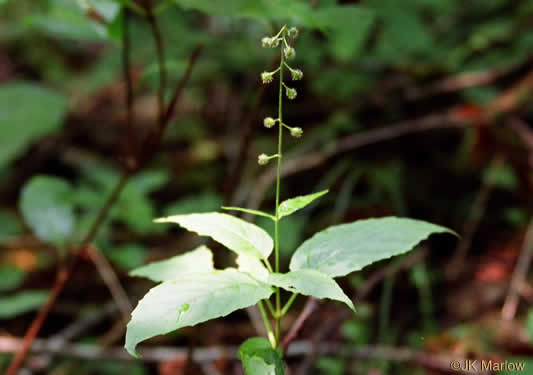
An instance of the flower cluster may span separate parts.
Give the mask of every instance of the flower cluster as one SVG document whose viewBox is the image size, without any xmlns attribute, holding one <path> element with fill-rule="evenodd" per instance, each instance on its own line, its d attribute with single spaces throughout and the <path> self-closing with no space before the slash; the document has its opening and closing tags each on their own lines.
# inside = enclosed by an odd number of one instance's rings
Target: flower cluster
<svg viewBox="0 0 533 375">
<path fill-rule="evenodd" d="M 275 48 L 280 47 L 281 59 L 280 66 L 273 71 L 269 72 L 266 71 L 261 73 L 261 79 L 264 84 L 270 84 L 278 72 L 280 76 L 280 99 L 283 89 L 287 98 L 291 100 L 295 99 L 297 95 L 296 89 L 287 86 L 283 80 L 283 72 L 285 68 L 290 72 L 292 80 L 301 80 L 303 77 L 303 71 L 292 67 L 285 61 L 294 59 L 296 55 L 296 51 L 289 43 L 288 39 L 295 39 L 298 35 L 298 30 L 294 27 L 288 28 L 284 25 L 281 30 L 273 37 L 265 36 L 261 41 L 264 48 Z M 276 124 L 283 128 L 287 128 L 292 136 L 298 138 L 302 136 L 303 130 L 299 127 L 291 127 L 284 123 L 281 118 L 281 112 L 278 118 L 266 117 L 263 122 L 265 128 L 273 128 Z M 259 165 L 266 165 L 271 159 L 280 157 L 280 154 L 271 155 L 261 154 L 258 158 Z"/>
</svg>

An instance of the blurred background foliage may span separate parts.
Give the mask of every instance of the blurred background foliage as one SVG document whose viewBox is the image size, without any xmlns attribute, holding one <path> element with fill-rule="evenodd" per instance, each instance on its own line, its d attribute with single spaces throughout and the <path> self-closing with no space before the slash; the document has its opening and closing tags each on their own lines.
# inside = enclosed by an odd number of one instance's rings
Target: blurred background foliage
<svg viewBox="0 0 533 375">
<path fill-rule="evenodd" d="M 133 176 L 110 211 L 93 242 L 111 264 L 133 304 L 151 285 L 127 276 L 128 269 L 192 249 L 198 240 L 175 228 L 151 222 L 161 215 L 218 210 L 223 204 L 272 208 L 274 195 L 265 169 L 256 164 L 257 154 L 274 152 L 276 145 L 272 132 L 262 127 L 262 118 L 276 111 L 276 88 L 260 84 L 259 73 L 274 63 L 271 50 L 262 49 L 259 40 L 287 22 L 300 28 L 295 64 L 304 71 L 304 80 L 295 83 L 299 97 L 285 108 L 288 122 L 305 130 L 301 141 L 287 140 L 287 159 L 297 160 L 284 183 L 282 195 L 288 197 L 330 188 L 330 194 L 285 222 L 281 232 L 281 249 L 285 261 L 300 242 L 329 224 L 388 214 L 420 218 L 448 226 L 463 234 L 462 245 L 443 238 L 424 245 L 418 252 L 426 257 L 396 277 L 388 276 L 358 302 L 358 313 L 323 339 L 341 345 L 307 369 L 312 374 L 431 374 L 427 365 L 400 363 L 376 356 L 365 360 L 350 358 L 344 349 L 373 344 L 395 345 L 435 353 L 452 353 L 460 356 L 527 357 L 532 354 L 533 319 L 531 283 L 526 283 L 521 293 L 523 300 L 512 325 L 503 327 L 498 317 L 521 249 L 531 212 L 533 133 L 528 124 L 533 122 L 533 0 L 345 0 L 160 0 L 151 2 L 164 40 L 164 66 L 168 76 L 167 101 L 182 77 L 192 50 L 202 44 L 203 50 L 162 143 L 151 162 Z M 125 8 L 131 15 L 131 73 L 134 89 L 135 132 L 146 136 L 157 122 L 157 92 L 160 74 L 152 33 L 141 0 L 0 0 L 0 337 L 22 337 L 36 310 L 45 302 L 58 268 L 86 234 L 122 174 L 128 129 L 121 57 Z M 111 297 L 90 259 L 82 254 L 82 260 L 39 336 L 48 338 L 87 316 L 100 316 Z M 67 356 L 29 364 L 30 372 L 57 374 L 180 374 L 184 365 L 169 360 L 156 367 L 138 362 L 92 361 Z M 153 345 L 230 345 L 253 333 L 244 314 L 234 314 L 225 321 L 208 324 L 214 334 L 200 327 L 153 341 Z M 123 323 L 115 311 L 71 340 L 96 345 L 122 345 Z M 341 307 L 329 303 L 312 316 L 302 332 L 302 338 L 312 337 L 315 327 L 337 315 Z M 343 284 L 349 295 L 356 296 L 385 262 L 348 278 Z M 443 124 L 415 131 L 436 116 L 444 116 Z M 217 363 L 220 373 L 231 373 L 228 363 Z M 0 354 L 0 369 L 9 362 L 10 354 Z M 228 265 L 232 260 L 221 255 L 217 262 Z M 292 358 L 288 363 L 296 369 L 301 361 Z M 384 131 L 385 136 L 372 141 L 376 131 Z M 256 221 L 270 232 L 268 220 Z"/>
</svg>

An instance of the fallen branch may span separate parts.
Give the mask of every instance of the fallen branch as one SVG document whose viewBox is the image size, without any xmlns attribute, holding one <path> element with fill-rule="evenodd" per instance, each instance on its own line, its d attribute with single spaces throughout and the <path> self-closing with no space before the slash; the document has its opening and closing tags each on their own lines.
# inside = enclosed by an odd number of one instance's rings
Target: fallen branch
<svg viewBox="0 0 533 375">
<path fill-rule="evenodd" d="M 139 347 L 138 351 L 140 355 L 139 359 L 131 356 L 121 347 L 105 348 L 89 344 L 72 344 L 67 347 L 59 349 L 50 344 L 48 340 L 37 339 L 31 347 L 33 353 L 47 353 L 59 356 L 70 357 L 87 360 L 113 360 L 155 362 L 162 362 L 172 360 L 186 360 L 188 353 L 188 348 L 162 347 Z M 340 344 L 332 342 L 322 342 L 316 353 L 322 355 L 330 355 L 334 354 L 344 357 L 364 359 L 381 359 L 399 362 L 412 363 L 426 368 L 448 372 L 454 372 L 450 366 L 453 361 L 459 361 L 464 363 L 465 359 L 460 357 L 436 354 L 399 347 L 373 345 L 361 346 L 354 349 L 348 349 Z M 198 363 L 203 364 L 224 359 L 236 360 L 238 347 L 211 347 L 194 349 L 193 360 Z M 313 344 L 307 341 L 293 341 L 285 356 L 293 358 L 307 355 L 314 350 Z M 12 353 L 18 351 L 22 344 L 22 339 L 7 337 L 0 337 L 0 353 Z"/>
<path fill-rule="evenodd" d="M 533 219 L 531 219 L 528 228 L 520 254 L 515 267 L 511 281 L 510 288 L 501 312 L 502 319 L 508 321 L 513 320 L 516 313 L 519 301 L 521 285 L 524 285 L 533 257 Z"/>
<path fill-rule="evenodd" d="M 317 309 L 318 305 L 318 300 L 313 297 L 309 297 L 304 307 L 296 320 L 292 325 L 290 330 L 284 338 L 281 344 L 282 350 L 285 351 L 291 342 L 296 338 L 302 327 L 305 322 L 312 313 Z"/>
</svg>

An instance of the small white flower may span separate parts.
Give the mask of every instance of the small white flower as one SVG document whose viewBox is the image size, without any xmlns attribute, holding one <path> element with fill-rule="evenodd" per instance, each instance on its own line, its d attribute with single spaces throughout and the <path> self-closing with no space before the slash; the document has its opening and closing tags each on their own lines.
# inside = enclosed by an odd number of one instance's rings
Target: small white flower
<svg viewBox="0 0 533 375">
<path fill-rule="evenodd" d="M 291 70 L 291 75 L 293 80 L 301 80 L 303 77 L 303 72 L 299 69 L 295 69 Z"/>
<path fill-rule="evenodd" d="M 297 91 L 293 88 L 286 87 L 286 96 L 290 99 L 292 100 L 296 98 L 297 94 Z"/>
<path fill-rule="evenodd" d="M 266 165 L 269 161 L 269 157 L 265 154 L 263 153 L 258 156 L 258 164 L 262 165 Z"/>
<path fill-rule="evenodd" d="M 295 49 L 293 47 L 287 46 L 284 49 L 284 54 L 287 59 L 293 59 L 296 55 Z"/>
<path fill-rule="evenodd" d="M 290 129 L 290 132 L 293 137 L 300 138 L 302 136 L 303 132 L 303 130 L 302 129 L 298 127 L 295 127 Z"/>
<path fill-rule="evenodd" d="M 261 73 L 261 79 L 264 84 L 268 84 L 268 83 L 272 82 L 273 78 L 273 73 L 264 71 L 266 72 Z"/>
<path fill-rule="evenodd" d="M 287 32 L 289 37 L 294 38 L 296 38 L 298 35 L 298 29 L 295 27 L 290 27 Z"/>
<path fill-rule="evenodd" d="M 264 126 L 267 128 L 271 128 L 275 125 L 276 121 L 271 117 L 266 117 L 264 120 Z"/>
<path fill-rule="evenodd" d="M 268 37 L 263 37 L 261 41 L 262 43 L 262 47 L 267 48 L 271 47 L 272 42 L 272 38 Z"/>
</svg>

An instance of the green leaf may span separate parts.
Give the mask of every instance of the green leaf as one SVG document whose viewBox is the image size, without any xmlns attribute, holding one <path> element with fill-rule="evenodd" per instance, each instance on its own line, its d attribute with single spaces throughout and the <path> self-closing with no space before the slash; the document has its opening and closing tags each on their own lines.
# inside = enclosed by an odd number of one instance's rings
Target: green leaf
<svg viewBox="0 0 533 375">
<path fill-rule="evenodd" d="M 367 40 L 375 20 L 375 12 L 358 6 L 335 6 L 319 9 L 317 12 L 317 16 L 325 28 L 330 40 L 329 43 L 334 53 L 338 58 L 343 60 L 354 59 L 360 56 L 366 41 Z"/>
<path fill-rule="evenodd" d="M 244 18 L 255 19 L 262 22 L 269 20 L 292 19 L 308 26 L 312 26 L 317 24 L 310 5 L 299 1 L 289 0 L 257 0 L 253 1 L 245 0 L 226 0 L 222 2 L 209 0 L 173 0 L 179 5 L 185 9 L 192 9 L 201 11 L 211 15 L 228 16 L 236 18 Z"/>
<path fill-rule="evenodd" d="M 199 214 L 177 215 L 159 219 L 155 222 L 173 222 L 178 224 L 188 230 L 196 232 L 200 235 L 209 236 L 229 249 L 237 253 L 264 259 L 268 258 L 273 248 L 273 242 L 271 237 L 262 229 L 255 225 L 230 215 L 219 213 L 201 213 Z"/>
<path fill-rule="evenodd" d="M 355 312 L 355 308 L 351 300 L 345 294 L 338 284 L 330 277 L 318 271 L 310 269 L 304 269 L 284 274 L 276 273 L 269 274 L 268 283 L 275 286 L 280 287 L 291 292 L 315 297 L 321 299 L 326 298 L 343 302 L 348 305 Z"/>
<path fill-rule="evenodd" d="M 3 306 L 0 310 L 0 319 L 11 319 L 17 316 L 37 309 L 44 304 L 48 296 L 48 292 L 44 291 L 26 291 L 15 295 L 0 298 L 0 306 Z"/>
<path fill-rule="evenodd" d="M 73 190 L 71 185 L 65 181 L 55 177 L 42 175 L 34 177 L 25 185 L 21 193 L 20 208 L 25 221 L 39 239 L 59 245 L 63 244 L 74 229 L 75 221 L 73 202 Z"/>
<path fill-rule="evenodd" d="M 243 208 L 237 207 L 229 207 L 223 206 L 222 209 L 226 210 L 230 210 L 243 212 L 255 215 L 266 217 L 272 219 L 270 220 L 275 220 L 275 218 L 274 216 L 267 213 L 261 211 Z"/>
<path fill-rule="evenodd" d="M 193 250 L 184 254 L 178 255 L 162 261 L 154 262 L 129 272 L 131 276 L 145 277 L 157 282 L 166 281 L 170 281 L 182 277 L 187 274 L 194 273 L 202 273 L 214 271 L 213 256 L 212 251 L 205 246 L 201 246 Z"/>
<path fill-rule="evenodd" d="M 238 265 L 238 270 L 242 272 L 247 272 L 256 279 L 260 280 L 264 282 L 267 282 L 269 275 L 269 271 L 258 258 L 244 255 L 239 255 L 236 261 Z"/>
<path fill-rule="evenodd" d="M 446 228 L 422 221 L 404 218 L 390 217 L 362 220 L 352 223 L 334 226 L 318 233 L 303 243 L 296 251 L 291 259 L 290 270 L 294 271 L 302 269 L 315 269 L 331 277 L 343 276 L 355 271 L 360 270 L 364 267 L 377 261 L 408 252 L 420 242 L 434 233 L 456 233 Z"/>
<path fill-rule="evenodd" d="M 6 210 L 0 210 L 0 242 L 6 241 L 13 237 L 14 237 L 23 233 L 23 228 L 20 221 L 18 217 Z"/>
<path fill-rule="evenodd" d="M 216 318 L 225 316 L 236 310 L 252 306 L 262 299 L 269 298 L 273 291 L 270 286 L 234 269 L 225 269 L 227 270 L 185 275 L 172 281 L 167 281 L 151 289 L 143 298 L 132 313 L 132 318 L 127 327 L 125 348 L 130 354 L 135 355 L 135 348 L 138 343 L 155 336 L 171 332 L 183 327 L 192 326 Z"/>
<path fill-rule="evenodd" d="M 98 41 L 118 36 L 112 34 L 114 30 L 112 29 L 120 13 L 120 4 L 112 0 L 85 0 L 81 1 L 61 0 L 49 0 L 46 8 L 46 12 L 39 14 L 32 14 L 25 18 L 25 24 L 53 37 L 67 40 Z M 93 20 L 88 14 L 96 14 L 99 20 Z"/>
<path fill-rule="evenodd" d="M 312 194 L 301 196 L 283 201 L 279 206 L 278 210 L 278 214 L 280 219 L 283 217 L 290 215 L 296 211 L 303 208 L 315 200 L 328 193 L 329 190 L 324 190 L 319 192 Z"/>
<path fill-rule="evenodd" d="M 0 265 L 0 280 L 3 280 L 0 284 L 0 292 L 4 292 L 12 290 L 17 288 L 22 285 L 26 277 L 26 273 L 22 269 L 12 266 L 4 266 Z"/>
<path fill-rule="evenodd" d="M 238 359 L 241 360 L 246 375 L 284 375 L 284 366 L 280 352 L 272 348 L 272 347 L 268 340 L 262 337 L 255 337 L 247 340 L 240 346 L 238 354 Z"/>
<path fill-rule="evenodd" d="M 498 164 L 492 166 L 488 168 L 484 171 L 484 180 L 488 183 L 500 188 L 512 191 L 516 191 L 518 184 L 518 180 L 514 171 L 511 167 L 506 164 Z"/>
<path fill-rule="evenodd" d="M 122 269 L 129 271 L 141 266 L 145 264 L 146 260 L 147 252 L 145 247 L 134 244 L 126 244 L 121 246 L 113 248 L 105 254 L 109 259 L 113 263 Z"/>
<path fill-rule="evenodd" d="M 12 84 L 0 86 L 0 134 L 0 167 L 10 162 L 26 150 L 27 146 L 38 139 L 56 130 L 61 124 L 66 112 L 66 99 L 50 89 L 27 83 L 18 82 Z"/>
</svg>

